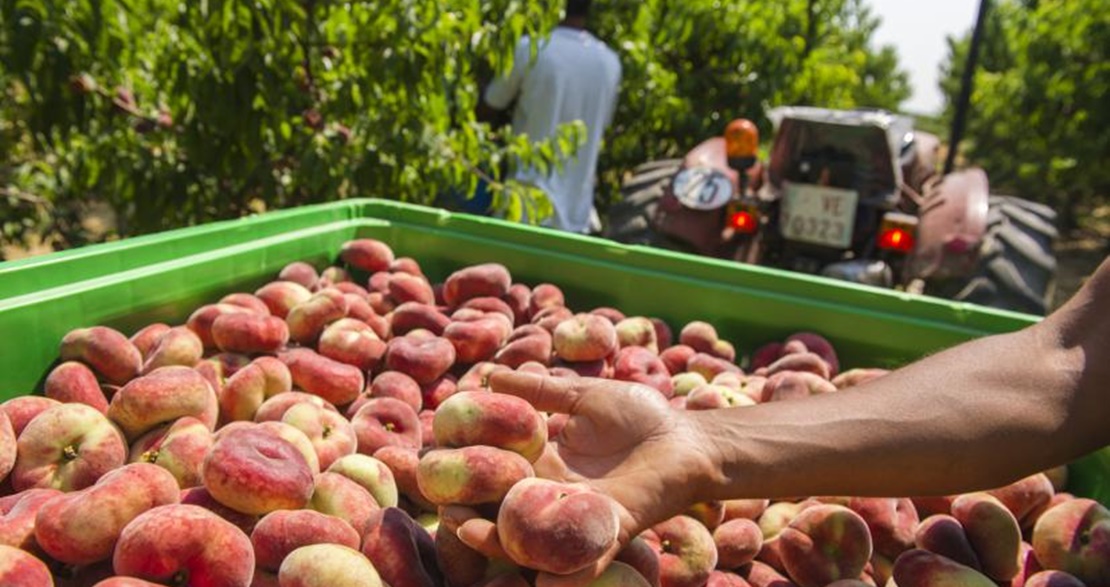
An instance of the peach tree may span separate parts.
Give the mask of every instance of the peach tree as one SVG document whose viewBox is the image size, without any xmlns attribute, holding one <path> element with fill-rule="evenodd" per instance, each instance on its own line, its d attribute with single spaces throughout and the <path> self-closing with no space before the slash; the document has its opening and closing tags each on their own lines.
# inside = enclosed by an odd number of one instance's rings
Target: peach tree
<svg viewBox="0 0 1110 587">
<path fill-rule="evenodd" d="M 548 6 L 517 0 L 489 0 L 337 2 L 312 0 L 205 0 L 191 3 L 166 0 L 1 0 L 0 5 L 0 163 L 0 209 L 5 237 L 13 240 L 40 229 L 60 247 L 84 243 L 83 220 L 91 203 L 106 203 L 117 212 L 119 234 L 131 235 L 276 208 L 366 195 L 428 204 L 448 188 L 468 193 L 482 175 L 500 187 L 501 162 L 518 157 L 550 166 L 556 148 L 574 150 L 575 128 L 549 143 L 503 140 L 474 118 L 479 73 L 506 69 L 518 36 L 550 25 L 559 15 Z M 497 192 L 497 204 L 515 214 L 524 206 L 545 207 L 545 201 L 529 191 L 505 188 Z"/>
</svg>

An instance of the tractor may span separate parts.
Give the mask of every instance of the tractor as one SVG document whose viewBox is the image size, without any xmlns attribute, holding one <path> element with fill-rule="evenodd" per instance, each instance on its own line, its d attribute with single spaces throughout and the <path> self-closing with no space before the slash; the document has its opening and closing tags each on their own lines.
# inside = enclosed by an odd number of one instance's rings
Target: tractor
<svg viewBox="0 0 1110 587">
<path fill-rule="evenodd" d="M 904 290 L 1041 316 L 1049 309 L 1055 281 L 1055 213 L 1051 208 L 1015 197 L 990 194 L 987 175 L 982 169 L 970 168 L 945 174 L 938 171 L 939 138 L 914 129 L 911 118 L 878 109 L 837 110 L 808 107 L 779 107 L 768 112 L 775 131 L 766 161 L 758 160 L 759 138 L 757 126 L 745 118 L 730 122 L 721 136 L 711 137 L 689 151 L 684 158 L 647 162 L 630 172 L 622 186 L 622 199 L 610 208 L 604 236 L 620 242 L 649 245 L 829 277 L 867 285 Z"/>
</svg>

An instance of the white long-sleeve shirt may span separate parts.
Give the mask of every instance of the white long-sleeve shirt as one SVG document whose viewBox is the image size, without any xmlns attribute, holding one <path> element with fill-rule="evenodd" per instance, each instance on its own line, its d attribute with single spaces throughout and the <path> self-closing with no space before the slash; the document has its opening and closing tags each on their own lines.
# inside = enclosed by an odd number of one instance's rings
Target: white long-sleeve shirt
<svg viewBox="0 0 1110 587">
<path fill-rule="evenodd" d="M 579 120 L 585 125 L 586 139 L 574 157 L 564 160 L 562 170 L 552 169 L 549 174 L 542 174 L 535 168 L 514 169 L 513 178 L 541 189 L 548 195 L 554 209 L 554 217 L 549 225 L 562 230 L 583 233 L 589 229 L 594 197 L 596 167 L 603 134 L 613 118 L 622 72 L 618 57 L 611 49 L 587 31 L 559 26 L 539 44 L 536 58 L 532 61 L 530 40 L 525 36 L 515 49 L 513 69 L 507 77 L 497 79 L 488 86 L 484 97 L 487 104 L 498 109 L 505 109 L 516 99 L 512 120 L 514 134 L 527 134 L 532 140 L 543 140 L 554 136 L 560 124 Z"/>
</svg>

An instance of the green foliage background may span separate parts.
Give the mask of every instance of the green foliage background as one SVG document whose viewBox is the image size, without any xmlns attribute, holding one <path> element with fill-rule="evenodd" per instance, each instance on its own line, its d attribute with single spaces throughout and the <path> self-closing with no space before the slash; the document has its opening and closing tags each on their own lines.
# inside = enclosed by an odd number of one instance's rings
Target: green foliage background
<svg viewBox="0 0 1110 587">
<path fill-rule="evenodd" d="M 515 217 L 526 205 L 545 212 L 543 197 L 499 179 L 504 162 L 519 158 L 542 165 L 556 165 L 555 153 L 573 150 L 581 129 L 571 126 L 556 140 L 541 145 L 513 139 L 474 119 L 480 86 L 492 73 L 508 69 L 514 43 L 522 34 L 543 35 L 559 21 L 562 3 L 513 0 L 194 0 L 0 0 L 0 238 L 9 243 L 39 233 L 58 248 L 85 244 L 80 221 L 89 205 L 107 204 L 117 212 L 119 237 L 319 201 L 368 195 L 431 204 L 446 191 L 471 192 L 482 173 L 493 176 L 497 206 Z M 870 39 L 878 23 L 862 0 L 596 0 L 591 28 L 618 52 L 625 70 L 621 99 L 600 163 L 599 205 L 612 203 L 624 172 L 645 160 L 677 156 L 739 115 L 752 118 L 768 133 L 765 109 L 779 104 L 897 108 L 910 92 L 893 49 L 874 47 Z M 1105 95 L 1110 27 L 1096 0 L 1041 2 L 1012 0 L 996 9 L 989 57 L 978 79 L 967 152 L 970 161 L 985 164 L 995 185 L 1054 201 L 1078 201 L 1106 192 L 1107 176 L 1107 148 Z M 947 88 L 952 91 L 965 41 L 955 41 Z"/>
<path fill-rule="evenodd" d="M 1059 211 L 1062 228 L 1076 228 L 1081 212 L 1105 202 L 1110 188 L 1110 85 L 1110 11 L 1102 0 L 997 0 L 992 3 L 975 79 L 965 143 L 959 146 L 968 163 L 982 166 L 988 172 L 993 192 L 1015 194 L 1049 204 Z M 949 54 L 941 84 L 948 99 L 945 118 L 951 118 L 969 45 L 970 34 L 959 39 L 949 39 Z"/>
</svg>

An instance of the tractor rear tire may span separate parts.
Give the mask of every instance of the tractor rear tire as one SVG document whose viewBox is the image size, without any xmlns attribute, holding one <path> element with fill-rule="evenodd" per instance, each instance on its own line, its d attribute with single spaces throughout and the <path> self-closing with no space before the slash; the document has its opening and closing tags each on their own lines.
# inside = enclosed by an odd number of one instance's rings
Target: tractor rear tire
<svg viewBox="0 0 1110 587">
<path fill-rule="evenodd" d="M 682 167 L 682 159 L 669 159 L 649 162 L 636 167 L 622 185 L 621 191 L 622 199 L 610 208 L 605 236 L 620 243 L 645 245 L 671 249 L 683 249 L 678 244 L 657 233 L 654 227 L 653 222 L 659 202 L 673 178 Z"/>
<path fill-rule="evenodd" d="M 1052 209 L 1032 202 L 1009 196 L 991 196 L 988 217 L 988 227 L 980 248 L 980 257 L 971 278 L 949 298 L 959 301 L 965 301 L 991 307 L 1039 315 L 1045 315 L 1051 307 L 1055 288 L 1056 260 L 1053 247 L 1058 235 L 1055 225 L 1056 214 Z"/>
</svg>

